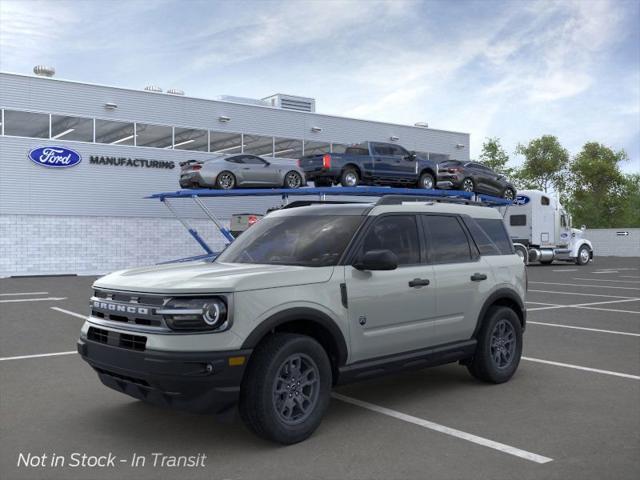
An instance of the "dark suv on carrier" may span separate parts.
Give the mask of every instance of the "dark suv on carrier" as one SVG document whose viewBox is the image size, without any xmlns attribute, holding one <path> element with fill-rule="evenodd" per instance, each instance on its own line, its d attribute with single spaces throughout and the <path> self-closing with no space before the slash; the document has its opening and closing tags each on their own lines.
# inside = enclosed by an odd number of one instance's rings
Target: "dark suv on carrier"
<svg viewBox="0 0 640 480">
<path fill-rule="evenodd" d="M 514 200 L 516 196 L 516 189 L 508 180 L 505 176 L 494 171 L 488 167 L 476 162 L 466 162 L 455 160 L 447 160 L 438 164 L 438 176 L 437 187 L 440 189 L 451 189 L 460 190 L 502 197 L 508 200 Z"/>
</svg>

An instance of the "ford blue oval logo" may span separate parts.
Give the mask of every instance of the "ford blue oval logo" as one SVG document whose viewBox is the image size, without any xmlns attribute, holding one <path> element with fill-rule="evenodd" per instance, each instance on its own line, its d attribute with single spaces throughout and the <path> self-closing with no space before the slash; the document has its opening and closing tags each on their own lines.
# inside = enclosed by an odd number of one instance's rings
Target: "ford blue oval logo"
<svg viewBox="0 0 640 480">
<path fill-rule="evenodd" d="M 529 203 L 530 199 L 528 196 L 524 195 L 517 195 L 515 200 L 513 203 L 516 205 L 524 205 L 528 203 Z"/>
<path fill-rule="evenodd" d="M 52 168 L 65 168 L 72 167 L 80 163 L 82 159 L 81 155 L 75 151 L 64 147 L 58 147 L 48 146 L 46 147 L 39 147 L 31 150 L 28 155 L 30 160 L 39 165 Z"/>
</svg>

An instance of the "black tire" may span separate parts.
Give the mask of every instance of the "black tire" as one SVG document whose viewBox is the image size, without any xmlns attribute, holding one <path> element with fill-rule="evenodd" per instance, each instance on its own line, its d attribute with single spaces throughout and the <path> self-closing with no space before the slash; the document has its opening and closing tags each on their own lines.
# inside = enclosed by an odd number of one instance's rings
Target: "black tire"
<svg viewBox="0 0 640 480">
<path fill-rule="evenodd" d="M 310 436 L 319 425 L 329 405 L 332 382 L 332 372 L 330 362 L 324 348 L 310 336 L 287 333 L 277 333 L 267 338 L 255 349 L 241 386 L 239 409 L 241 417 L 249 429 L 262 438 L 283 444 L 293 444 L 304 440 Z M 299 381 L 295 384 L 287 384 L 282 374 L 289 364 L 287 360 L 301 356 L 303 362 L 309 362 L 310 369 L 300 371 L 308 372 L 314 368 L 317 373 L 317 382 L 305 392 Z M 300 418 L 289 421 L 284 419 L 283 412 L 276 409 L 277 402 L 291 403 L 288 411 L 293 412 L 297 407 Z M 302 405 L 307 398 L 306 394 L 313 398 L 313 403 L 308 406 L 309 410 L 303 412 Z M 279 382 L 285 394 L 276 395 L 276 389 Z M 299 394 L 292 397 L 292 393 L 297 387 Z M 289 378 L 297 379 L 294 372 Z M 287 395 L 293 399 L 287 401 Z M 298 381 L 303 378 L 301 373 Z"/>
<path fill-rule="evenodd" d="M 344 187 L 353 187 L 357 186 L 360 182 L 360 177 L 358 172 L 355 168 L 351 167 L 346 167 L 342 172 L 340 178 L 340 184 Z"/>
<path fill-rule="evenodd" d="M 332 181 L 329 179 L 323 178 L 319 178 L 315 180 L 314 179 L 314 183 L 315 187 L 331 187 L 332 185 Z"/>
<path fill-rule="evenodd" d="M 578 251 L 578 255 L 575 260 L 576 264 L 582 266 L 588 264 L 590 259 L 590 252 L 589 248 L 585 245 L 582 245 Z"/>
<path fill-rule="evenodd" d="M 512 188 L 508 187 L 504 190 L 502 197 L 507 200 L 511 200 L 511 201 L 515 200 L 516 194 L 514 190 Z"/>
<path fill-rule="evenodd" d="M 489 309 L 477 336 L 477 348 L 473 358 L 467 366 L 469 372 L 476 379 L 495 384 L 506 382 L 513 376 L 518 367 L 522 351 L 522 330 L 520 321 L 517 314 L 510 307 L 494 306 Z M 501 328 L 502 322 L 505 322 L 505 327 L 512 334 L 513 350 L 510 344 L 493 341 L 495 332 Z M 499 364 L 504 361 L 504 365 Z M 503 350 L 499 350 L 502 346 Z"/>
<path fill-rule="evenodd" d="M 228 171 L 224 171 L 219 173 L 216 179 L 216 188 L 225 190 L 232 189 L 236 186 L 236 179 L 234 174 Z"/>
<path fill-rule="evenodd" d="M 418 183 L 418 188 L 423 189 L 431 190 L 436 188 L 436 184 L 435 180 L 434 175 L 428 172 L 421 173 Z"/>
<path fill-rule="evenodd" d="M 304 181 L 301 175 L 297 171 L 294 170 L 287 172 L 284 178 L 284 182 L 283 184 L 284 188 L 296 189 L 303 186 Z"/>
<path fill-rule="evenodd" d="M 475 192 L 475 183 L 472 178 L 468 177 L 462 181 L 461 186 L 461 190 L 469 192 Z"/>
</svg>

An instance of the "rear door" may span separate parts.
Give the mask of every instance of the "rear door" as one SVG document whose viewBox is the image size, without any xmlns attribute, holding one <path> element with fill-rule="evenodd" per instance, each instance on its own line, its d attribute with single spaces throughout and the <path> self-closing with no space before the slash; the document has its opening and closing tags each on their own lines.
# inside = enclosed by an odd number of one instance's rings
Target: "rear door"
<svg viewBox="0 0 640 480">
<path fill-rule="evenodd" d="M 397 254 L 399 265 L 397 269 L 390 271 L 360 271 L 347 264 L 345 268 L 345 281 L 348 298 L 349 326 L 351 348 L 350 361 L 358 361 L 427 347 L 433 344 L 433 322 L 436 312 L 435 291 L 431 284 L 434 268 L 423 263 L 424 256 L 419 231 L 418 218 L 412 214 L 392 214 L 376 217 L 357 240 L 354 260 L 359 258 L 366 250 L 387 249 Z"/>
<path fill-rule="evenodd" d="M 482 260 L 461 219 L 455 215 L 420 215 L 427 235 L 428 261 L 433 265 L 436 291 L 436 317 L 434 333 L 434 339 L 440 344 L 469 339 L 474 331 L 481 302 L 493 281 L 491 268 Z"/>
<path fill-rule="evenodd" d="M 393 156 L 394 151 L 389 145 L 380 143 L 370 143 L 374 161 L 374 177 L 387 181 L 388 181 L 394 178 L 394 165 L 396 160 L 394 154 Z"/>
</svg>

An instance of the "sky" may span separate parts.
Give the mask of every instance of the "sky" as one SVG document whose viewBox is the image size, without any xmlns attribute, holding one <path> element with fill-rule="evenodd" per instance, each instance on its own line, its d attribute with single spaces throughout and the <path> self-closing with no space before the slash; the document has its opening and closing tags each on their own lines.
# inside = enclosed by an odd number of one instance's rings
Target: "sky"
<svg viewBox="0 0 640 480">
<path fill-rule="evenodd" d="M 555 134 L 572 155 L 578 153 L 585 142 L 597 141 L 617 150 L 624 149 L 631 159 L 620 166 L 627 172 L 640 172 L 640 0 L 487 1 L 341 0 L 255 1 L 91 0 L 63 1 L 0 0 L 0 71 L 30 74 L 35 64 L 54 65 L 57 78 L 139 89 L 149 84 L 182 89 L 190 96 L 209 98 L 225 95 L 262 98 L 277 92 L 316 98 L 317 112 L 410 125 L 423 120 L 433 128 L 471 133 L 471 157 L 478 157 L 485 137 L 498 137 L 516 165 L 524 160 L 513 153 L 517 145 L 544 134 Z"/>
</svg>

